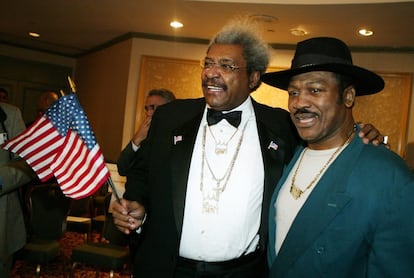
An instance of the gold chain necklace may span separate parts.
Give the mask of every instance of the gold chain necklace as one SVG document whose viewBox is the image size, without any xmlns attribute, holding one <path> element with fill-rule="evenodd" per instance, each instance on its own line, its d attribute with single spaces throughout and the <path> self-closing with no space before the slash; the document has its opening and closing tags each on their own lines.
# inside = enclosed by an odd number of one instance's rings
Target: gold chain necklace
<svg viewBox="0 0 414 278">
<path fill-rule="evenodd" d="M 302 190 L 298 187 L 295 185 L 296 177 L 302 161 L 304 155 L 308 148 L 305 148 L 305 149 L 302 153 L 299 159 L 298 165 L 295 170 L 294 174 L 293 174 L 291 183 L 290 192 L 294 199 L 296 200 L 300 198 L 302 194 L 312 187 L 322 174 L 339 152 L 345 145 L 351 141 L 351 138 L 355 131 L 355 125 L 353 129 L 350 133 L 347 138 L 335 151 L 330 157 L 307 187 L 303 190 Z"/>
<path fill-rule="evenodd" d="M 206 146 L 206 125 L 203 130 L 202 145 L 202 150 L 201 169 L 200 186 L 200 190 L 203 196 L 203 211 L 207 213 L 218 213 L 218 201 L 219 203 L 221 193 L 225 190 L 227 185 L 239 153 L 240 148 L 243 141 L 244 134 L 249 120 L 247 120 L 244 126 L 236 148 L 235 152 L 225 173 L 221 178 L 217 178 L 213 171 L 207 158 L 205 152 Z M 205 161 L 213 180 L 216 182 L 216 186 L 211 188 L 211 192 L 205 192 L 204 187 L 204 175 Z"/>
</svg>

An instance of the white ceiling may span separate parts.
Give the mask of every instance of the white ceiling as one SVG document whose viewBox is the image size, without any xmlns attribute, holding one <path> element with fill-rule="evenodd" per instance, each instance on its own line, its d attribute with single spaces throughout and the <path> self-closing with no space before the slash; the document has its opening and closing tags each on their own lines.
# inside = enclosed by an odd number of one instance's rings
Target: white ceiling
<svg viewBox="0 0 414 278">
<path fill-rule="evenodd" d="M 313 36 L 334 36 L 343 40 L 356 50 L 368 48 L 374 51 L 387 51 L 414 52 L 414 0 L 400 2 L 393 0 L 367 0 L 363 1 L 351 0 L 334 1 L 330 0 L 287 0 L 283 1 L 273 0 L 250 1 L 244 0 L 211 1 L 199 0 L 43 0 L 39 1 L 27 0 L 1 0 L 0 5 L 0 43 L 40 50 L 72 57 L 82 54 L 127 37 L 148 37 L 155 36 L 162 39 L 198 41 L 207 41 L 230 19 L 238 15 L 268 15 L 276 18 L 275 22 L 264 22 L 262 28 L 268 42 L 279 47 L 290 47 L 299 41 Z M 373 37 L 364 38 L 356 34 L 359 27 L 372 28 L 375 33 Z M 289 34 L 291 28 L 301 28 L 309 33 L 304 37 L 296 37 Z M 184 22 L 184 28 L 174 31 L 168 24 L 174 19 Z M 40 32 L 41 37 L 33 40 L 26 35 L 30 31 Z M 371 2 L 367 4 L 337 4 L 340 3 Z M 276 4 L 280 2 L 290 4 Z"/>
</svg>

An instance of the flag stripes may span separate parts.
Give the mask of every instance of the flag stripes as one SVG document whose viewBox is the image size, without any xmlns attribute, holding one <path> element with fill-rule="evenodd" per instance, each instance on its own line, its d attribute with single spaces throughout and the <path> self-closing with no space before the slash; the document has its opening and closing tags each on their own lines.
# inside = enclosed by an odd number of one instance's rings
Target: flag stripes
<svg viewBox="0 0 414 278">
<path fill-rule="evenodd" d="M 69 197 L 77 199 L 92 195 L 107 181 L 110 176 L 109 172 L 104 161 L 103 155 L 96 141 L 92 130 L 89 125 L 86 115 L 80 105 L 75 94 L 71 94 L 62 97 L 52 106 L 47 110 L 45 114 L 21 134 L 3 144 L 1 147 L 15 153 L 24 158 L 37 174 L 41 181 L 45 181 L 55 176 L 64 194 Z"/>
<path fill-rule="evenodd" d="M 35 123 L 19 136 L 12 140 L 6 142 L 3 148 L 11 151 L 17 154 L 26 160 L 26 161 L 38 175 L 39 179 L 43 182 L 53 177 L 53 173 L 49 166 L 58 150 L 59 146 L 63 144 L 64 139 L 54 127 L 47 117 L 41 117 L 35 121 Z"/>
<path fill-rule="evenodd" d="M 97 191 L 100 185 L 108 179 L 109 173 L 105 165 L 100 149 L 97 144 L 92 150 L 88 150 L 88 148 L 75 132 L 70 131 L 66 137 L 64 147 L 57 156 L 51 167 L 60 185 L 62 190 L 65 195 L 76 199 L 85 194 L 90 195 Z"/>
</svg>

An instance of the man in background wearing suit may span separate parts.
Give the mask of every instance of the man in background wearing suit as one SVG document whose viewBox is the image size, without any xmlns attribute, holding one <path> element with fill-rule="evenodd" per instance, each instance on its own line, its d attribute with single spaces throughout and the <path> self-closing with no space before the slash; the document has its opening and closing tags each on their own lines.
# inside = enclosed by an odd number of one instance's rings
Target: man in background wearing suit
<svg viewBox="0 0 414 278">
<path fill-rule="evenodd" d="M 25 162 L 7 151 L 0 149 L 0 277 L 9 277 L 9 273 L 12 265 L 13 255 L 16 251 L 23 247 L 26 241 L 26 236 L 24 218 L 20 201 L 18 188 L 27 183 L 35 177 L 35 173 L 31 169 Z M 0 103 L 0 143 L 2 144 L 9 139 L 17 135 L 25 129 L 25 125 L 20 111 L 17 107 L 4 103 Z"/>
<path fill-rule="evenodd" d="M 134 277 L 145 277 L 182 278 L 189 277 L 222 277 L 255 278 L 267 276 L 265 253 L 268 236 L 268 212 L 271 195 L 284 167 L 291 159 L 299 139 L 287 111 L 279 108 L 272 108 L 255 102 L 249 95 L 260 86 L 260 77 L 267 69 L 269 58 L 268 46 L 260 37 L 256 28 L 247 21 L 237 21 L 225 27 L 213 38 L 201 63 L 201 79 L 204 98 L 174 101 L 158 108 L 154 115 L 147 139 L 142 144 L 140 150 L 142 157 L 127 177 L 126 191 L 120 204 L 114 202 L 113 214 L 119 229 L 126 233 L 140 232 L 142 237 L 134 262 Z"/>
<path fill-rule="evenodd" d="M 0 102 L 7 103 L 9 102 L 9 94 L 7 90 L 3 88 L 0 88 Z"/>
<path fill-rule="evenodd" d="M 175 100 L 174 94 L 170 91 L 166 89 L 161 88 L 159 89 L 153 89 L 148 92 L 146 99 L 144 108 L 146 117 L 134 135 L 132 139 L 128 144 L 122 151 L 118 160 L 117 164 L 119 175 L 126 176 L 129 170 L 137 157 L 137 152 L 140 146 L 142 141 L 146 139 L 147 135 L 151 122 L 152 117 L 155 111 L 158 107 L 171 101 Z"/>
</svg>

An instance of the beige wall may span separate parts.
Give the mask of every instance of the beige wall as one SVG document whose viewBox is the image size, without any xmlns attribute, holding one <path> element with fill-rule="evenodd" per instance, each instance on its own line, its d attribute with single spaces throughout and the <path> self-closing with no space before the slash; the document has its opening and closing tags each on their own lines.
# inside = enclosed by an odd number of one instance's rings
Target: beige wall
<svg viewBox="0 0 414 278">
<path fill-rule="evenodd" d="M 91 126 L 95 133 L 97 141 L 101 148 L 107 162 L 116 162 L 122 145 L 122 132 L 124 124 L 125 103 L 129 81 L 129 65 L 131 61 L 131 55 L 132 41 L 128 40 L 111 47 L 91 54 L 78 59 L 75 80 L 79 100 L 87 115 Z"/>
</svg>

